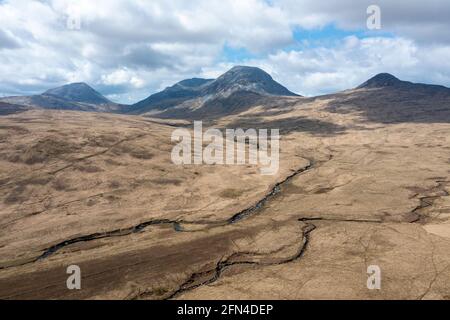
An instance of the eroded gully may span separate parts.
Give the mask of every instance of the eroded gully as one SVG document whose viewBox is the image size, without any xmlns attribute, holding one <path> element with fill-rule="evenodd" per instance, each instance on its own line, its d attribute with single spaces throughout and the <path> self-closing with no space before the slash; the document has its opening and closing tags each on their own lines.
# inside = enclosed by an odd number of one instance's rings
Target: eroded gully
<svg viewBox="0 0 450 320">
<path fill-rule="evenodd" d="M 311 159 L 306 159 L 309 161 L 308 165 L 296 170 L 290 175 L 283 180 L 275 184 L 274 186 L 265 196 L 249 207 L 232 215 L 229 219 L 220 221 L 189 221 L 161 219 L 155 219 L 143 222 L 137 225 L 126 228 L 117 229 L 109 231 L 95 233 L 72 238 L 60 242 L 47 248 L 39 255 L 35 257 L 31 257 L 20 263 L 0 266 L 0 270 L 21 266 L 36 262 L 45 259 L 66 247 L 76 243 L 92 241 L 100 239 L 126 236 L 144 231 L 148 226 L 165 225 L 171 225 L 176 232 L 199 232 L 209 229 L 221 227 L 237 223 L 258 213 L 264 206 L 281 192 L 281 188 L 295 177 L 310 170 L 315 168 L 332 159 L 332 155 L 329 155 L 327 160 L 315 161 Z M 183 227 L 189 225 L 202 225 L 204 228 L 188 231 Z"/>
</svg>

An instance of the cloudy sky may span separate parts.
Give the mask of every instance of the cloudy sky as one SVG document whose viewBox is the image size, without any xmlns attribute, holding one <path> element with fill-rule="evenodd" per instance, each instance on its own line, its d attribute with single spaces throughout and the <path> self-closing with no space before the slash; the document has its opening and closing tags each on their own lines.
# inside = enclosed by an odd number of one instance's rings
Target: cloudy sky
<svg viewBox="0 0 450 320">
<path fill-rule="evenodd" d="M 34 94 L 70 82 L 86 82 L 114 101 L 125 103 L 133 103 L 182 79 L 196 77 L 214 78 L 235 65 L 249 65 L 261 67 L 292 91 L 309 96 L 333 92 L 353 87 L 379 72 L 389 72 L 405 80 L 450 85 L 450 4 L 448 0 L 383 0 L 351 0 L 329 1 L 306 0 L 103 0 L 0 0 L 0 96 Z M 367 29 L 367 7 L 374 4 L 381 8 L 381 30 Z"/>
</svg>

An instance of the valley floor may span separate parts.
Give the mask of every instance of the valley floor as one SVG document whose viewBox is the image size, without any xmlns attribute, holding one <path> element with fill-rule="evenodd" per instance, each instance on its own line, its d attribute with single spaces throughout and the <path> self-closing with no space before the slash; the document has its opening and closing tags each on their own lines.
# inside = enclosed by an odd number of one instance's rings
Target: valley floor
<svg viewBox="0 0 450 320">
<path fill-rule="evenodd" d="M 172 125 L 141 117 L 62 111 L 33 110 L 0 118 L 0 299 L 450 299 L 450 123 L 401 123 L 383 124 L 366 121 L 357 112 L 331 113 L 322 101 L 306 102 L 299 108 L 289 108 L 278 114 L 266 113 L 259 107 L 239 115 L 222 118 L 215 125 L 232 127 L 253 116 L 260 117 L 260 123 L 280 126 L 282 133 L 279 174 L 263 177 L 256 166 L 177 166 L 170 161 Z M 73 264 L 81 266 L 82 290 L 68 290 L 66 268 Z M 367 289 L 367 268 L 371 265 L 379 266 L 381 273 L 381 290 Z"/>
</svg>

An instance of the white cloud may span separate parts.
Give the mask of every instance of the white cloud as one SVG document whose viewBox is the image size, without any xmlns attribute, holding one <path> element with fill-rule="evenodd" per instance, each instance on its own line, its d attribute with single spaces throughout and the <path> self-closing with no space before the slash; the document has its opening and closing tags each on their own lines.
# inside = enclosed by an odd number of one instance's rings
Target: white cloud
<svg viewBox="0 0 450 320">
<path fill-rule="evenodd" d="M 203 73 L 201 68 L 213 65 L 219 57 L 225 43 L 231 46 L 243 47 L 252 52 L 266 52 L 292 41 L 290 27 L 281 11 L 261 0 L 237 1 L 200 0 L 193 2 L 178 0 L 166 1 L 86 0 L 50 0 L 46 1 L 8 0 L 0 3 L 0 19 L 2 23 L 0 35 L 0 58 L 2 62 L 0 69 L 0 94 L 35 93 L 52 86 L 75 80 L 83 81 L 100 86 L 109 94 L 119 94 L 125 90 L 124 85 L 130 90 L 147 86 L 149 93 L 168 81 Z M 125 69 L 136 75 L 121 83 L 112 85 L 105 76 Z M 80 30 L 67 29 L 67 17 L 75 14 L 80 18 Z"/>
<path fill-rule="evenodd" d="M 450 37 L 448 33 L 450 9 L 445 0 L 413 1 L 378 1 L 382 9 L 383 31 L 395 33 L 395 37 L 382 37 L 361 39 L 349 37 L 333 46 L 303 46 L 299 50 L 292 33 L 293 27 L 318 28 L 332 23 L 343 28 L 364 28 L 366 21 L 366 7 L 373 2 L 362 0 L 358 2 L 347 0 L 336 2 L 309 0 L 199 0 L 195 1 L 175 0 L 100 0 L 96 1 L 86 0 L 7 0 L 0 2 L 0 95 L 36 93 L 68 82 L 83 81 L 91 84 L 109 97 L 130 103 L 183 79 L 196 76 L 215 77 L 234 64 L 223 56 L 224 45 L 252 53 L 259 58 L 240 62 L 261 66 L 290 89 L 309 95 L 345 89 L 355 85 L 377 72 L 386 71 L 413 80 L 450 84 L 450 73 L 449 69 Z M 81 30 L 69 30 L 66 25 L 68 14 L 80 14 Z"/>
<path fill-rule="evenodd" d="M 103 83 L 107 85 L 124 85 L 128 83 L 135 87 L 136 88 L 141 88 L 144 86 L 145 82 L 134 73 L 136 72 L 131 72 L 125 68 L 123 69 L 115 70 L 115 71 L 111 73 L 106 75 L 102 75 L 101 79 L 102 79 Z"/>
<path fill-rule="evenodd" d="M 382 31 L 393 32 L 399 36 L 407 37 L 420 42 L 433 43 L 450 43 L 450 34 L 445 31 L 450 29 L 450 8 L 448 0 L 429 0 L 425 1 L 415 0 L 379 0 L 375 1 L 371 0 L 350 0 L 328 1 L 306 0 L 273 0 L 274 4 L 278 6 L 288 14 L 290 22 L 301 26 L 305 28 L 311 28 L 322 27 L 328 24 L 333 23 L 340 27 L 347 29 L 358 29 L 365 30 L 367 18 L 366 10 L 369 6 L 375 4 L 379 6 L 381 10 Z"/>
</svg>

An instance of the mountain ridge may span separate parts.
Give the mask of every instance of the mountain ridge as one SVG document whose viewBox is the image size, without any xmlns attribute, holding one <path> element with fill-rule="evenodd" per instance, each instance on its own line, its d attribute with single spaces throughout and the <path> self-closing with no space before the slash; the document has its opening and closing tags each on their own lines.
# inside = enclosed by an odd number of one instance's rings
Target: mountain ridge
<svg viewBox="0 0 450 320">
<path fill-rule="evenodd" d="M 291 98 L 300 97 L 277 82 L 265 71 L 256 67 L 242 66 L 235 66 L 215 79 L 193 78 L 182 80 L 132 105 L 124 105 L 112 102 L 90 86 L 84 82 L 71 83 L 47 90 L 41 94 L 29 96 L 16 96 L 0 98 L 0 102 L 4 102 L 4 111 L 15 109 L 21 111 L 35 108 L 86 111 L 144 115 L 165 118 L 183 118 L 190 119 L 216 117 L 242 112 L 256 105 L 262 105 L 268 108 L 276 108 L 280 98 Z M 391 104 L 397 96 L 403 99 L 424 101 L 435 97 L 445 97 L 450 96 L 450 88 L 439 85 L 416 83 L 401 80 L 390 73 L 379 73 L 353 89 L 349 92 L 382 91 L 386 93 L 383 98 L 378 97 L 377 101 L 385 100 Z M 327 96 L 336 96 L 343 92 L 338 92 Z M 367 105 L 373 105 L 376 101 L 369 101 Z"/>
</svg>

